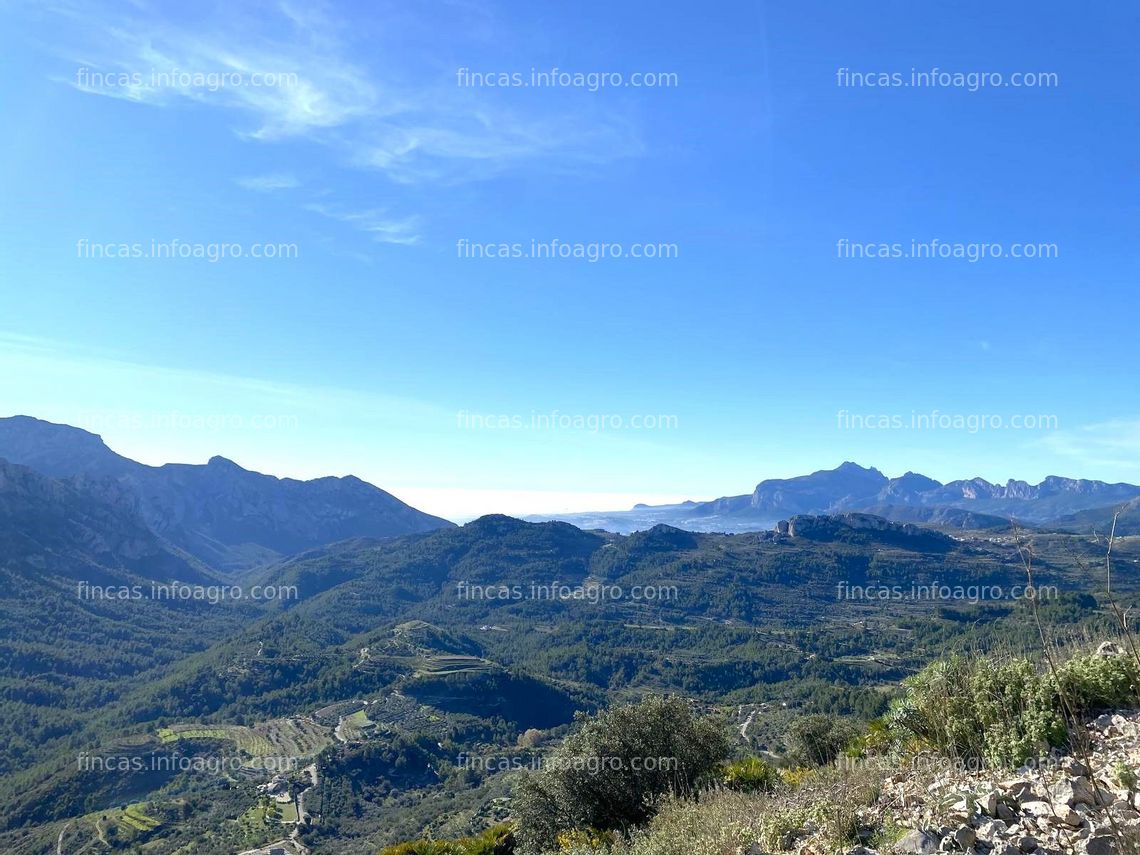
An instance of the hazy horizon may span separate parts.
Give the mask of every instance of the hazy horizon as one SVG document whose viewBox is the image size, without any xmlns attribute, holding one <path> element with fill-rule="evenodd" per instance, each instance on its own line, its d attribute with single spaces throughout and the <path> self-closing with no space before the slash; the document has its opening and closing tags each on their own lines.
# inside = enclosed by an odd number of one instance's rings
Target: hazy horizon
<svg viewBox="0 0 1140 855">
<path fill-rule="evenodd" d="M 1024 478 L 1015 474 L 999 477 L 973 472 L 944 475 L 914 467 L 897 470 L 885 469 L 874 462 L 846 457 L 832 461 L 822 461 L 805 469 L 783 471 L 776 467 L 753 478 L 749 474 L 723 487 L 704 492 L 678 490 L 672 493 L 638 492 L 579 492 L 461 489 L 387 483 L 382 475 L 370 476 L 362 470 L 324 471 L 305 464 L 279 470 L 259 468 L 219 447 L 208 453 L 164 456 L 158 449 L 142 454 L 131 451 L 129 439 L 117 444 L 106 435 L 81 424 L 55 422 L 81 428 L 99 436 L 111 450 L 125 457 L 150 466 L 159 466 L 169 463 L 204 464 L 215 455 L 226 458 L 249 470 L 276 477 L 309 480 L 316 478 L 356 476 L 388 492 L 417 509 L 461 524 L 487 514 L 503 514 L 518 516 L 624 511 L 638 504 L 655 505 L 677 504 L 689 500 L 699 502 L 749 493 L 762 481 L 800 476 L 823 470 L 831 470 L 848 461 L 869 469 L 877 469 L 889 478 L 915 472 L 942 482 L 982 478 L 996 484 L 1017 480 L 1035 484 L 1049 476 L 1080 479 L 1088 476 L 1059 471 L 1036 478 Z M 166 431 L 193 430 L 196 436 L 204 431 L 202 427 L 176 426 L 180 416 L 191 420 L 190 415 L 173 412 L 161 415 Z M 33 413 L 6 412 L 0 418 L 21 416 L 43 418 Z"/>
</svg>

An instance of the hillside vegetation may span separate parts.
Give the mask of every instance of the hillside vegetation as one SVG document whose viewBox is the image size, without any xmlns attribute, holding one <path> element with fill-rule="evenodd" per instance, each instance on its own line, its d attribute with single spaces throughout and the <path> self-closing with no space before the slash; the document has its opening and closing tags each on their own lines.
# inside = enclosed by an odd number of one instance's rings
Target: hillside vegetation
<svg viewBox="0 0 1140 855">
<path fill-rule="evenodd" d="M 1140 813 L 1135 808 L 1140 758 L 1140 717 L 1104 713 L 1140 701 L 1140 660 L 1117 644 L 1104 644 L 1095 653 L 1081 652 L 1049 665 L 1027 659 L 997 656 L 957 657 L 937 661 L 901 685 L 888 713 L 858 729 L 842 728 L 847 742 L 834 742 L 837 721 L 802 722 L 789 735 L 790 750 L 775 763 L 755 755 L 730 760 L 724 720 L 699 715 L 679 700 L 652 699 L 590 718 L 555 752 L 548 767 L 530 774 L 521 784 L 513 821 L 482 842 L 410 843 L 382 853 L 518 853 L 522 855 L 755 855 L 782 852 L 840 852 L 863 855 L 882 850 L 918 855 L 935 851 L 1106 854 L 1132 852 L 1140 842 Z M 672 757 L 678 762 L 669 775 L 635 771 L 638 759 Z"/>
</svg>

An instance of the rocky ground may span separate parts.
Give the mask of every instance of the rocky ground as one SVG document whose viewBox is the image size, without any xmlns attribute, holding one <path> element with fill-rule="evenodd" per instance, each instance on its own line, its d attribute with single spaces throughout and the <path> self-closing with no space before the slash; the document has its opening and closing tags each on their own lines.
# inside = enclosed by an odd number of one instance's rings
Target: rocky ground
<svg viewBox="0 0 1140 855">
<path fill-rule="evenodd" d="M 899 841 L 879 846 L 885 851 L 918 855 L 940 852 L 960 852 L 975 855 L 1123 855 L 1140 850 L 1140 812 L 1136 808 L 1136 780 L 1128 772 L 1140 769 L 1140 713 L 1105 715 L 1088 724 L 1090 748 L 1080 756 L 1058 756 L 1039 766 L 1023 768 L 1013 775 L 1000 776 L 991 771 L 973 772 L 947 766 L 942 772 L 928 768 L 888 775 L 876 805 L 868 809 L 868 820 L 891 821 L 905 830 Z M 875 855 L 876 850 L 858 846 L 846 855 Z M 809 838 L 796 847 L 804 854 L 815 851 Z"/>
</svg>

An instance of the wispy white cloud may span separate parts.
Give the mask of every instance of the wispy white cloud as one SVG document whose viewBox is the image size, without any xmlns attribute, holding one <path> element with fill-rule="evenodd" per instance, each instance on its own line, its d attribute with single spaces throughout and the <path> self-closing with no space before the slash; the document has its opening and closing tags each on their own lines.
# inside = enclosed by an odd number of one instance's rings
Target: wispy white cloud
<svg viewBox="0 0 1140 855">
<path fill-rule="evenodd" d="M 82 27 L 81 41 L 69 58 L 76 63 L 75 74 L 65 82 L 86 93 L 163 107 L 186 102 L 236 111 L 252 120 L 236 132 L 246 140 L 273 141 L 302 137 L 334 148 L 352 166 L 376 171 L 401 183 L 478 180 L 544 157 L 562 163 L 600 162 L 639 153 L 643 147 L 628 121 L 617 113 L 527 101 L 527 110 L 494 101 L 494 93 L 456 86 L 454 74 L 441 70 L 433 57 L 402 56 L 409 62 L 386 61 L 385 54 L 403 48 L 390 34 L 382 44 L 366 43 L 319 3 L 302 5 L 286 0 L 274 8 L 243 9 L 241 3 L 218 8 L 209 25 L 170 20 L 141 2 L 134 10 L 108 10 L 81 0 L 64 13 Z M 409 82 L 405 65 L 432 69 Z M 377 8 L 377 16 L 398 18 L 409 13 Z"/>
<path fill-rule="evenodd" d="M 403 245 L 412 245 L 420 242 L 421 236 L 418 232 L 420 225 L 420 218 L 416 216 L 401 218 L 392 218 L 386 211 L 379 209 L 355 211 L 342 209 L 322 204 L 308 204 L 305 209 L 347 224 L 361 231 L 368 233 L 375 242 Z"/>
<path fill-rule="evenodd" d="M 574 164 L 597 162 L 642 153 L 643 147 L 631 130 L 620 121 L 598 123 L 562 116 L 523 120 L 508 112 L 482 108 L 476 113 L 465 115 L 463 108 L 456 107 L 449 120 L 450 124 L 433 123 L 430 116 L 417 117 L 411 121 L 378 123 L 352 142 L 350 159 L 355 166 L 381 171 L 394 181 L 411 184 L 433 181 L 451 182 L 492 177 L 518 165 L 536 162 Z"/>
<path fill-rule="evenodd" d="M 253 124 L 237 131 L 243 137 L 267 141 L 311 134 L 345 125 L 377 111 L 380 92 L 363 68 L 343 57 L 328 39 L 293 22 L 286 37 L 262 35 L 253 22 L 212 32 L 169 23 L 155 14 L 118 12 L 115 16 L 94 7 L 75 7 L 71 13 L 96 38 L 86 42 L 72 58 L 77 67 L 67 82 L 81 92 L 164 107 L 188 100 L 205 106 L 235 109 L 252 117 Z"/>
<path fill-rule="evenodd" d="M 371 173 L 405 187 L 446 186 L 485 179 L 538 165 L 546 172 L 571 171 L 643 152 L 638 133 L 625 115 L 579 99 L 504 97 L 501 93 L 457 86 L 454 72 L 441 57 L 451 50 L 468 51 L 510 40 L 483 6 L 460 0 L 448 20 L 467 20 L 471 25 L 442 25 L 403 5 L 378 3 L 367 18 L 345 19 L 326 3 L 280 0 L 276 6 L 235 2 L 210 6 L 210 14 L 176 15 L 171 7 L 140 0 L 111 9 L 98 0 L 58 0 L 52 11 L 62 23 L 52 42 L 74 65 L 60 80 L 83 93 L 161 108 L 183 106 L 222 111 L 238 119 L 232 131 L 252 144 L 302 141 L 324 150 L 336 165 Z M 421 242 L 422 217 L 377 210 L 348 210 L 315 205 L 311 209 L 370 235 L 379 243 L 409 245 Z M 238 185 L 260 193 L 299 187 L 290 173 L 237 177 Z M 405 198 L 391 200 L 389 207 L 431 204 Z"/>
<path fill-rule="evenodd" d="M 291 189 L 300 186 L 300 182 L 293 174 L 283 173 L 275 173 L 264 175 L 243 177 L 236 179 L 236 183 L 244 188 L 260 192 L 270 192 L 283 189 Z"/>
<path fill-rule="evenodd" d="M 1051 432 L 1040 440 L 1040 444 L 1059 456 L 1092 466 L 1113 468 L 1123 474 L 1140 472 L 1140 418 L 1121 418 L 1065 430 Z"/>
</svg>

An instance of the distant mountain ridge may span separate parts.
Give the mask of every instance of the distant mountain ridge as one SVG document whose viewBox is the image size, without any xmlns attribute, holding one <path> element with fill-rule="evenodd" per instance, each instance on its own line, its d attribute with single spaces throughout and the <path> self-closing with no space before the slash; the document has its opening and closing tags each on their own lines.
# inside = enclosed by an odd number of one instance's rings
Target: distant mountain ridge
<svg viewBox="0 0 1140 855">
<path fill-rule="evenodd" d="M 1140 535 L 1140 499 L 1134 499 L 1126 504 L 1086 510 L 1060 518 L 1053 523 L 1060 530 L 1081 533 L 1096 533 L 1107 535 L 1114 528 L 1113 523 L 1115 517 L 1115 533 L 1120 536 L 1129 536 Z"/>
<path fill-rule="evenodd" d="M 126 584 L 140 579 L 167 581 L 174 580 L 203 584 L 215 583 L 220 580 L 191 558 L 170 547 L 129 510 L 104 501 L 68 483 L 45 476 L 27 467 L 0 460 L 0 550 L 5 562 L 4 572 L 42 579 L 48 577 L 111 584 Z"/>
<path fill-rule="evenodd" d="M 959 528 L 993 528 L 1008 525 L 1011 519 L 1037 526 L 1084 511 L 1095 511 L 1140 498 L 1140 485 L 1048 476 L 1038 485 L 1012 479 L 1003 485 L 976 478 L 943 483 L 912 471 L 891 479 L 877 469 L 846 462 L 837 468 L 786 479 L 771 479 L 760 482 L 751 494 L 723 497 L 712 501 L 653 507 L 640 505 L 629 511 L 561 515 L 554 518 L 584 526 L 589 525 L 617 531 L 629 531 L 660 523 L 700 531 L 744 531 L 768 528 L 780 520 L 796 514 L 814 515 L 853 512 L 873 513 L 898 522 L 913 522 Z"/>
<path fill-rule="evenodd" d="M 0 458 L 56 479 L 65 479 L 77 488 L 136 514 L 154 533 L 211 566 L 223 570 L 242 570 L 336 541 L 359 537 L 388 537 L 425 532 L 454 524 L 414 509 L 383 490 L 354 477 L 329 477 L 306 481 L 284 479 L 249 471 L 218 455 L 204 465 L 170 464 L 155 467 L 139 463 L 114 452 L 96 435 L 72 426 L 54 424 L 25 416 L 0 419 Z"/>
</svg>

